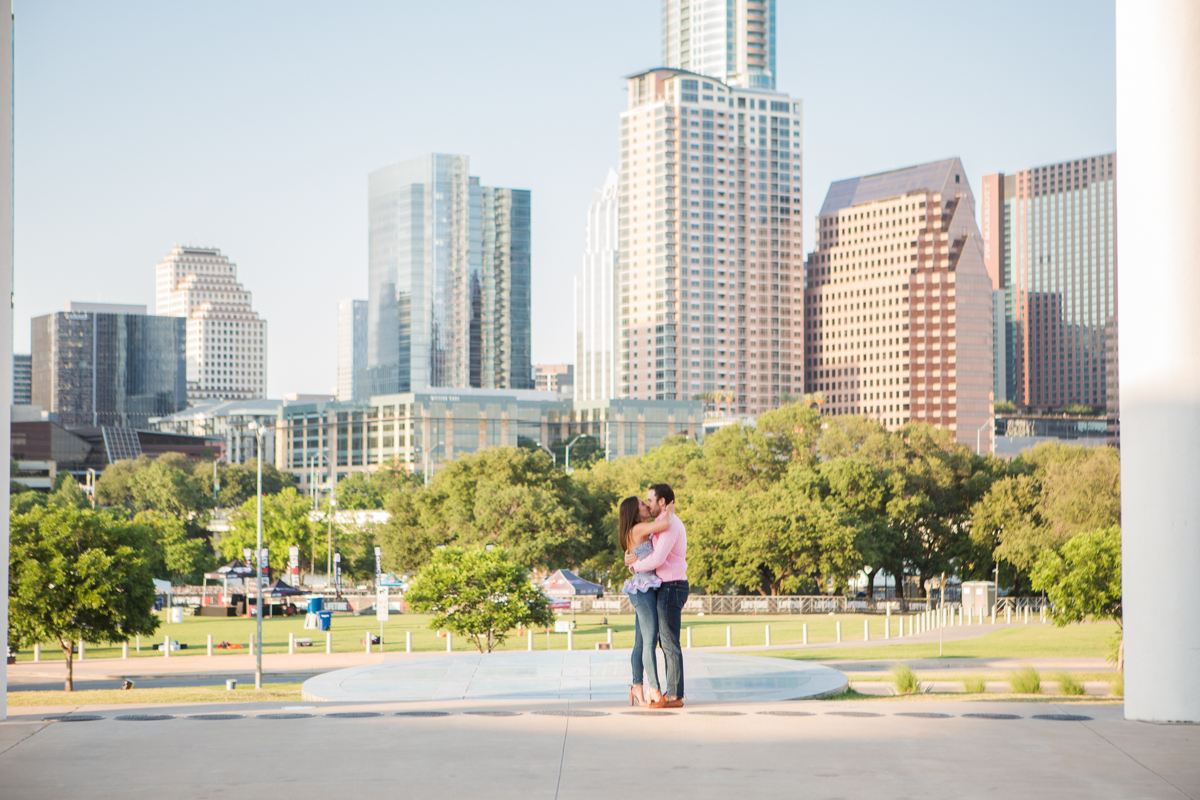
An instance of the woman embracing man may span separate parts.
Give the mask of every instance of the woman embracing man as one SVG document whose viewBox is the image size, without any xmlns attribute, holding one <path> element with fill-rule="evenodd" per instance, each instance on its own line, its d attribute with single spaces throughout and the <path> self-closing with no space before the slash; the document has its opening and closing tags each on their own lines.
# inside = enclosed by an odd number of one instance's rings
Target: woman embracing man
<svg viewBox="0 0 1200 800">
<path fill-rule="evenodd" d="M 675 708 L 683 706 L 684 678 L 680 636 L 682 609 L 688 598 L 689 588 L 686 573 L 686 529 L 675 514 L 675 495 L 667 484 L 653 484 L 647 491 L 645 501 L 635 497 L 626 498 L 618 508 L 618 529 L 620 545 L 625 554 L 625 562 L 634 575 L 624 583 L 623 590 L 628 594 L 635 613 L 635 641 L 631 659 L 632 681 L 629 694 L 630 704 L 654 708 Z M 660 689 L 657 670 L 656 644 L 663 648 L 666 671 L 665 693 Z"/>
</svg>

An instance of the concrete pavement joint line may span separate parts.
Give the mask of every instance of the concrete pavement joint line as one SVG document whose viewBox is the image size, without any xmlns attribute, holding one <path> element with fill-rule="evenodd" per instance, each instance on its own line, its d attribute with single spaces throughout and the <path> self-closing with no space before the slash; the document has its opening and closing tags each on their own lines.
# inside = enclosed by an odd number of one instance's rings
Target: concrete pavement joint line
<svg viewBox="0 0 1200 800">
<path fill-rule="evenodd" d="M 565 761 L 565 751 L 568 739 L 570 720 L 570 703 L 568 700 L 567 707 L 567 714 L 564 722 L 563 739 L 560 751 L 560 762 L 556 782 L 554 800 L 558 800 Z"/>
<path fill-rule="evenodd" d="M 1142 762 L 1134 756 L 1111 740 L 1093 726 L 1082 722 L 1081 726 L 1091 732 L 1096 736 L 1124 755 L 1132 762 L 1137 765 L 1150 774 L 1155 776 L 1174 789 L 1182 796 L 1191 800 L 1197 800 L 1194 796 L 1186 792 L 1180 787 L 1160 773 Z"/>
<path fill-rule="evenodd" d="M 33 739 L 36 735 L 49 726 L 50 723 L 44 722 L 39 724 L 35 723 L 34 729 L 17 741 L 0 751 L 0 756 L 4 755 L 24 743 Z"/>
</svg>

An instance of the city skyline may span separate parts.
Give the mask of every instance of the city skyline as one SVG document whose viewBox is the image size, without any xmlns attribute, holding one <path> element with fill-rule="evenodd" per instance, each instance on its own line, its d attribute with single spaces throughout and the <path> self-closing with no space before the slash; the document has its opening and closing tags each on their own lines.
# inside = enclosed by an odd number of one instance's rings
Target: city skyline
<svg viewBox="0 0 1200 800">
<path fill-rule="evenodd" d="M 601 177 L 618 163 L 616 118 L 624 104 L 623 77 L 661 61 L 661 5 L 656 1 L 564 8 L 535 3 L 502 9 L 472 5 L 461 52 L 482 54 L 498 34 L 528 44 L 498 68 L 482 56 L 446 61 L 415 32 L 447 25 L 450 9 L 365 6 L 320 15 L 318 6 L 295 5 L 283 21 L 271 10 L 249 8 L 218 16 L 193 9 L 128 6 L 17 7 L 16 25 L 23 43 L 16 53 L 16 167 L 16 352 L 29 352 L 27 319 L 63 307 L 65 284 L 75 299 L 153 303 L 153 266 L 173 243 L 214 242 L 236 257 L 241 280 L 272 327 L 268 396 L 327 391 L 336 384 L 336 307 L 323 287 L 337 285 L 337 298 L 366 296 L 365 173 L 419 152 L 465 152 L 489 184 L 529 188 L 537 198 L 533 220 L 533 362 L 574 361 L 572 282 L 577 271 L 587 207 Z M 845 6 L 781 5 L 776 11 L 776 84 L 804 104 L 805 232 L 829 182 L 958 154 L 976 188 L 985 174 L 1114 150 L 1113 16 L 1107 4 L 1021 5 L 1000 10 L 935 2 L 918 17 L 886 3 Z M 907 58 L 913 39 L 948 41 L 963 66 L 938 85 L 965 105 L 952 125 L 879 127 L 878 118 L 918 120 L 909 93 L 927 74 L 916 66 L 880 73 L 881 61 Z M 970 59 L 985 35 L 998 41 L 1022 40 L 1029 27 L 1073 32 L 1051 50 L 1023 44 L 1005 63 Z M 145 60 L 167 33 L 179 46 L 213 54 L 213 59 L 171 60 L 148 72 Z M 1020 102 L 1026 116 L 1047 122 L 1031 137 L 1019 122 L 996 117 L 987 125 L 966 125 L 996 106 Z M 859 64 L 837 60 L 837 31 L 853 24 L 857 46 L 874 54 Z M 411 95 L 403 103 L 379 104 L 375 98 L 402 79 Z M 559 40 L 540 33 L 568 23 L 589 32 L 581 39 Z M 405 48 L 375 47 L 386 30 L 405 30 Z M 437 83 L 406 80 L 433 62 L 444 73 Z M 180 175 L 188 191 L 162 192 L 165 173 Z M 178 111 L 190 122 L 163 127 L 157 120 Z M 73 255 L 81 238 L 93 245 L 87 262 Z M 82 107 L 90 117 L 86 131 L 71 122 Z M 458 103 L 446 102 L 446 82 L 455 84 Z"/>
</svg>

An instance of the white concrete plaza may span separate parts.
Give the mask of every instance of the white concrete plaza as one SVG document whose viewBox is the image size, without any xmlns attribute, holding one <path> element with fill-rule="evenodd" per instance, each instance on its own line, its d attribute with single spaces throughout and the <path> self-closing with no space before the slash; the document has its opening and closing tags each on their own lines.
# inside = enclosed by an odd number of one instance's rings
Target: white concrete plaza
<svg viewBox="0 0 1200 800">
<path fill-rule="evenodd" d="M 384 662 L 333 671 L 308 679 L 301 689 L 306 700 L 346 702 L 508 699 L 618 701 L 626 697 L 631 676 L 630 651 L 539 651 L 481 654 L 457 653 L 414 660 Z M 778 701 L 818 697 L 842 691 L 847 685 L 846 675 L 823 665 L 791 660 L 704 652 L 684 651 L 685 697 L 689 703 Z M 665 668 L 659 651 L 659 681 L 665 681 Z"/>
</svg>

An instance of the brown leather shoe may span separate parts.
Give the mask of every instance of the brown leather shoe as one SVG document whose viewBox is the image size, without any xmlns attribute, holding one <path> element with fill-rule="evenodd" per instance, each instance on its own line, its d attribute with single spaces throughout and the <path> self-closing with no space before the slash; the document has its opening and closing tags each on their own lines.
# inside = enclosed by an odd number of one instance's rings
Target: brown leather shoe
<svg viewBox="0 0 1200 800">
<path fill-rule="evenodd" d="M 652 709 L 661 709 L 666 707 L 667 698 L 663 696 L 657 699 L 648 701 L 645 706 Z"/>
<path fill-rule="evenodd" d="M 664 696 L 661 706 L 656 706 L 654 707 L 669 708 L 681 708 L 684 704 L 682 698 Z"/>
</svg>

